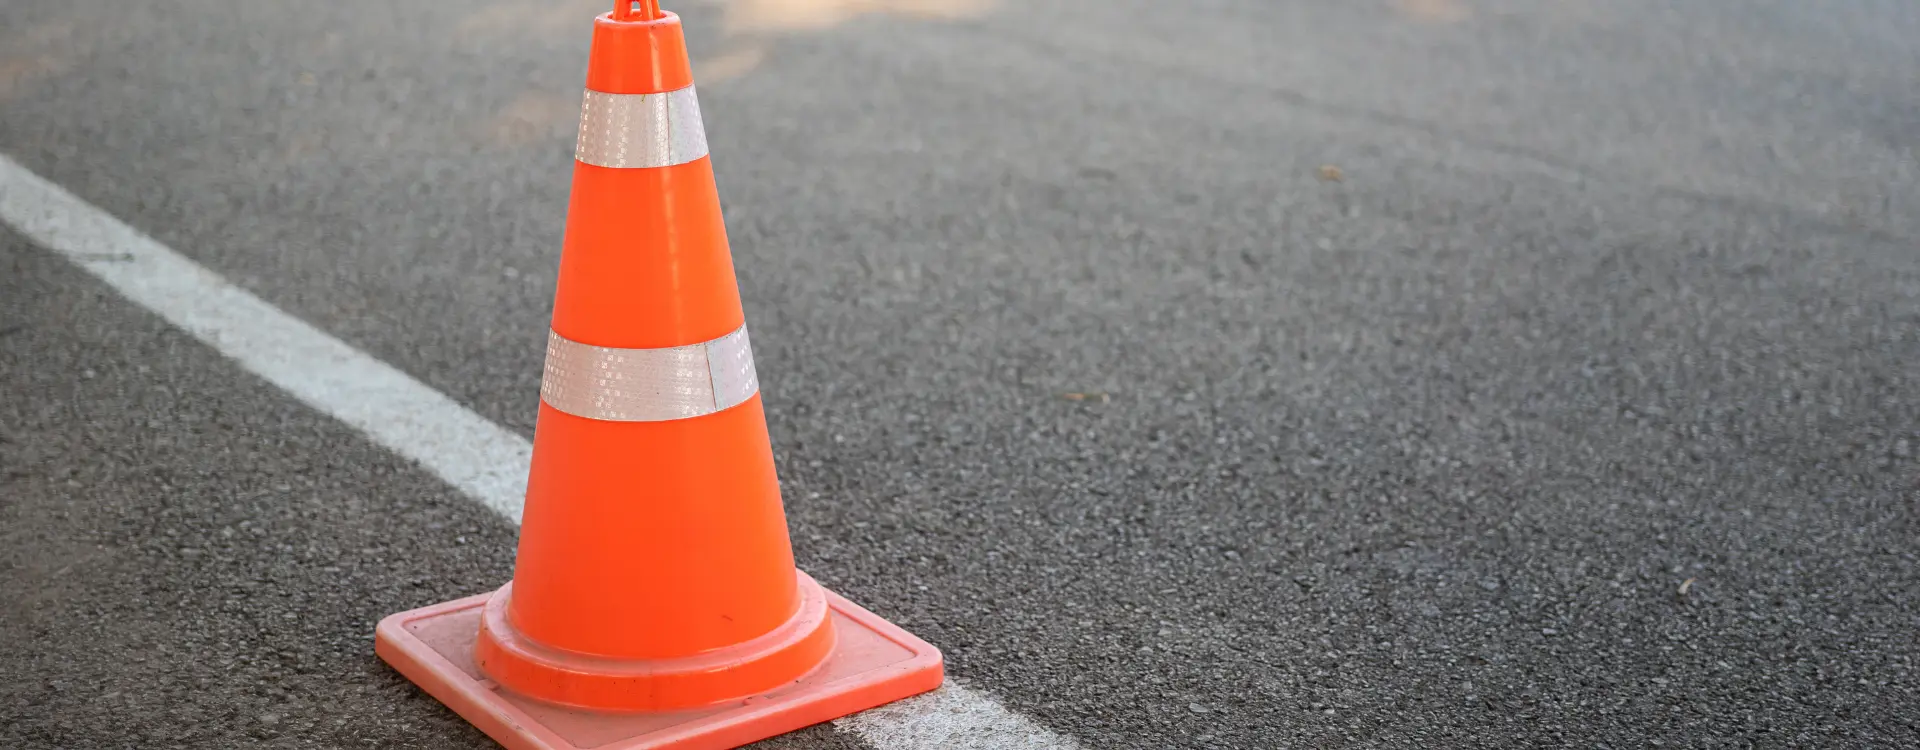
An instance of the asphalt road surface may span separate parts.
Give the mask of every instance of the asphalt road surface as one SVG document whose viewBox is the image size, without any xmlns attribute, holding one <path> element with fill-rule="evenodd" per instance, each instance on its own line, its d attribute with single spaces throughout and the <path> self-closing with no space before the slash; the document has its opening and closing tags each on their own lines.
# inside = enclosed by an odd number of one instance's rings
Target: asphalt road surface
<svg viewBox="0 0 1920 750">
<path fill-rule="evenodd" d="M 1292 0 L 740 2 L 684 7 L 700 89 L 800 564 L 815 577 L 944 649 L 952 677 L 1085 747 L 1920 746 L 1920 6 L 1901 0 Z M 427 472 L 278 390 L 22 235 L 0 229 L 0 747 L 482 747 L 487 740 L 375 659 L 371 629 L 381 615 L 494 588 L 510 575 L 514 527 Z M 398 368 L 500 425 L 531 436 L 594 2 L 12 1 L 0 5 L 0 152 L 290 313 Z M 856 733 L 817 726 L 767 747 L 863 747 Z"/>
</svg>

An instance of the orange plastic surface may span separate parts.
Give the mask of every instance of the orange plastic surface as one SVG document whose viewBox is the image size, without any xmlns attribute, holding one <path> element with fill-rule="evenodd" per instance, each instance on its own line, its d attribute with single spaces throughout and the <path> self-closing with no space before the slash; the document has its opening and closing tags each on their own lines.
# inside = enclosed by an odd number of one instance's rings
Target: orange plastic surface
<svg viewBox="0 0 1920 750">
<path fill-rule="evenodd" d="M 709 341 L 739 328 L 744 318 L 710 160 L 706 157 L 684 164 L 662 168 L 622 169 L 576 163 L 557 288 L 553 330 L 572 340 L 592 345 L 621 348 L 665 348 Z"/>
<path fill-rule="evenodd" d="M 935 689 L 943 682 L 943 662 L 939 650 L 848 600 L 826 590 L 835 636 L 834 648 L 819 668 L 780 688 L 749 697 L 695 710 L 621 714 L 579 710 L 545 703 L 505 690 L 478 670 L 471 657 L 487 594 L 388 616 L 377 626 L 376 650 L 383 660 L 509 750 L 715 750 L 733 748 Z"/>
<path fill-rule="evenodd" d="M 771 631 L 797 611 L 794 567 L 760 396 L 738 406 L 702 417 L 658 422 L 610 422 L 577 417 L 540 404 L 529 487 L 521 529 L 510 622 L 531 639 L 553 646 L 592 655 L 633 658 L 672 658 L 739 643 Z"/>
</svg>

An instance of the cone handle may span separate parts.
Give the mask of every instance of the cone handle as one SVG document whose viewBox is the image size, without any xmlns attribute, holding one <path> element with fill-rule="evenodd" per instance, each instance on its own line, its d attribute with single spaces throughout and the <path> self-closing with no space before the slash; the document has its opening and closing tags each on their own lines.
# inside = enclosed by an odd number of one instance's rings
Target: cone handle
<svg viewBox="0 0 1920 750">
<path fill-rule="evenodd" d="M 659 19 L 661 15 L 658 0 L 616 0 L 612 15 L 615 21 L 651 21 Z"/>
</svg>

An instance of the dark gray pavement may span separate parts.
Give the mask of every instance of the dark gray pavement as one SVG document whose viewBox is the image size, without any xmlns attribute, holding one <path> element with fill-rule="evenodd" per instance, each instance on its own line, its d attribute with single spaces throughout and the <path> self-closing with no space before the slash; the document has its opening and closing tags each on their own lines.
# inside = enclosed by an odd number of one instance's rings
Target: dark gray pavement
<svg viewBox="0 0 1920 750">
<path fill-rule="evenodd" d="M 993 9 L 925 0 L 801 32 L 725 37 L 832 4 L 761 2 L 688 7 L 702 97 L 802 565 L 821 580 L 944 648 L 954 674 L 1091 748 L 1504 745 L 1913 747 L 1920 738 L 1920 216 L 1920 8 L 1894 0 L 1721 2 L 1459 0 L 1017 4 Z M 513 530 L 429 477 L 234 368 L 54 258 L 7 235 L 0 284 L 0 563 L 0 747 L 461 747 L 481 740 L 371 658 L 371 623 L 381 614 L 495 586 L 509 571 Z M 592 3 L 123 3 L 26 0 L 0 6 L 0 151 L 282 307 L 516 429 L 530 433 Z M 763 64 L 713 81 L 743 50 L 765 50 Z M 852 743 L 817 729 L 792 746 Z"/>
</svg>

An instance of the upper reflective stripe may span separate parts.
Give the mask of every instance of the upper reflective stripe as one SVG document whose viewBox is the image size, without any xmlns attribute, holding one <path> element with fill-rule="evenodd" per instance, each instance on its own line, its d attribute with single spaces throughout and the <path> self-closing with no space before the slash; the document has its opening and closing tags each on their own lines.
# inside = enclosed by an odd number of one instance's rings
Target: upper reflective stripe
<svg viewBox="0 0 1920 750">
<path fill-rule="evenodd" d="M 576 155 L 579 162 L 613 168 L 641 168 L 670 166 L 694 161 L 709 154 L 694 87 L 657 94 L 612 94 L 589 90 L 585 91 Z"/>
<path fill-rule="evenodd" d="M 585 418 L 610 421 L 662 421 L 706 415 L 744 403 L 759 391 L 747 329 L 743 326 L 729 334 L 705 343 L 662 349 L 620 349 L 581 344 L 551 331 L 541 392 L 543 400 L 555 409 Z"/>
</svg>

